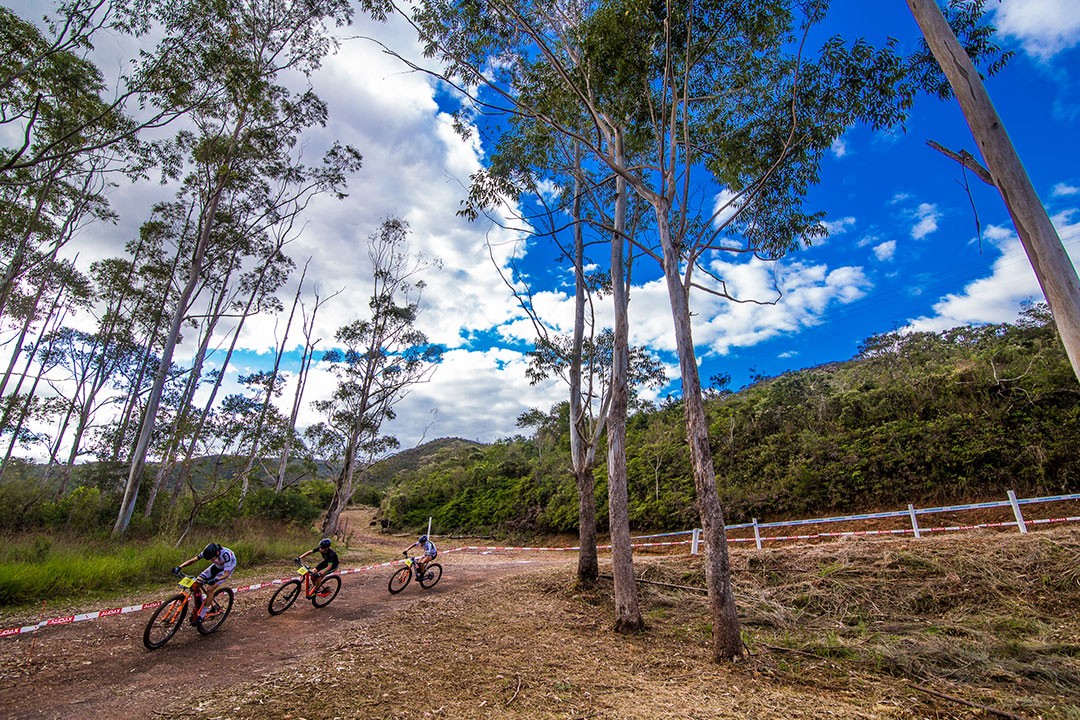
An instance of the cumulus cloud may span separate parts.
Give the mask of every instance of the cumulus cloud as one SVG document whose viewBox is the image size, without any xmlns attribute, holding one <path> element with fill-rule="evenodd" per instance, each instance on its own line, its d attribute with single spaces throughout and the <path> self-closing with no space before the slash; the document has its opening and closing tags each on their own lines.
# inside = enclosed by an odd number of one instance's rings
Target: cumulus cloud
<svg viewBox="0 0 1080 720">
<path fill-rule="evenodd" d="M 1080 194 L 1080 188 L 1063 183 L 1056 183 L 1052 190 L 1053 197 L 1065 197 L 1074 196 Z"/>
<path fill-rule="evenodd" d="M 994 24 L 1003 34 L 1018 39 L 1026 53 L 1042 61 L 1048 60 L 1058 53 L 1080 43 L 1080 6 L 1073 0 L 1001 0 L 1000 4 L 994 7 Z"/>
<path fill-rule="evenodd" d="M 915 225 L 911 228 L 911 238 L 919 240 L 936 231 L 938 227 L 938 220 L 942 217 L 936 205 L 929 203 L 921 203 L 918 207 L 914 214 L 916 221 Z"/>
<path fill-rule="evenodd" d="M 838 158 L 844 158 L 848 153 L 848 149 L 846 144 L 842 138 L 837 138 L 831 145 L 830 149 L 834 156 Z"/>
<path fill-rule="evenodd" d="M 893 259 L 896 249 L 896 241 L 889 240 L 874 246 L 873 251 L 876 258 L 880 261 L 888 261 Z"/>
<path fill-rule="evenodd" d="M 705 354 L 725 355 L 737 348 L 753 346 L 768 339 L 820 324 L 829 308 L 850 303 L 865 296 L 872 285 L 860 267 L 848 266 L 831 269 L 823 264 L 811 264 L 786 260 L 780 263 L 771 263 L 755 259 L 747 262 L 730 262 L 717 258 L 710 266 L 711 272 L 726 281 L 728 291 L 741 302 L 735 302 L 700 292 L 692 296 L 692 310 L 695 316 L 694 337 Z"/>
<path fill-rule="evenodd" d="M 1015 320 L 1024 302 L 1031 299 L 1042 301 L 1044 297 L 1027 255 L 1013 229 L 1000 226 L 989 226 L 983 236 L 1001 253 L 992 266 L 990 275 L 970 283 L 959 292 L 945 295 L 933 307 L 934 314 L 913 319 L 907 327 L 913 330 L 939 331 L 966 324 L 1011 322 Z M 1052 217 L 1060 236 L 1064 238 L 1080 235 L 1080 221 L 1074 221 L 1078 211 L 1069 210 Z M 1077 249 L 1065 245 L 1075 265 L 1077 258 Z"/>
</svg>

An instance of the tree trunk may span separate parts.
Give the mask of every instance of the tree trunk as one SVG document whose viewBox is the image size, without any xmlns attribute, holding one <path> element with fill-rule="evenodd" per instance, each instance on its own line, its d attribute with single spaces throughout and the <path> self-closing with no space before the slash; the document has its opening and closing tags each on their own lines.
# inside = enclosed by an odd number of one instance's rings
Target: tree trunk
<svg viewBox="0 0 1080 720">
<path fill-rule="evenodd" d="M 595 453 L 592 448 L 596 440 L 586 426 L 586 410 L 583 406 L 582 391 L 583 339 L 584 338 L 586 290 L 584 274 L 584 244 L 581 223 L 581 195 L 579 175 L 575 172 L 572 211 L 574 221 L 573 236 L 574 241 L 575 309 L 569 380 L 569 394 L 571 459 L 579 500 L 579 553 L 577 574 L 579 583 L 590 585 L 597 581 L 599 572 L 598 568 L 594 464 Z M 576 170 L 580 171 L 581 150 L 579 142 L 574 144 Z"/>
<path fill-rule="evenodd" d="M 905 0 L 955 93 L 992 178 L 1004 201 L 1051 310 L 1075 375 L 1080 379 L 1080 279 L 1043 205 L 1038 196 L 975 67 L 955 36 L 934 0 Z"/>
<path fill-rule="evenodd" d="M 608 437 L 608 485 L 610 533 L 611 539 L 615 602 L 615 629 L 619 632 L 637 632 L 645 627 L 639 605 L 636 579 L 634 575 L 628 513 L 628 498 L 626 460 L 626 422 L 628 410 L 628 378 L 629 352 L 628 329 L 628 301 L 625 275 L 623 250 L 625 243 L 626 185 L 620 176 L 616 181 L 615 233 L 612 239 L 611 260 L 611 273 L 614 313 L 614 335 L 610 394 L 611 400 L 607 423 Z M 618 164 L 623 164 L 621 133 L 616 133 L 615 148 Z"/>
<path fill-rule="evenodd" d="M 706 579 L 712 623 L 712 653 L 714 661 L 732 660 L 741 656 L 744 649 L 740 634 L 739 621 L 730 576 L 730 566 L 724 521 L 718 495 L 698 370 L 693 342 L 687 289 L 682 284 L 680 273 L 680 255 L 672 240 L 667 211 L 657 208 L 657 228 L 663 251 L 663 268 L 672 312 L 681 376 L 681 384 L 698 507 L 706 544 Z"/>
</svg>

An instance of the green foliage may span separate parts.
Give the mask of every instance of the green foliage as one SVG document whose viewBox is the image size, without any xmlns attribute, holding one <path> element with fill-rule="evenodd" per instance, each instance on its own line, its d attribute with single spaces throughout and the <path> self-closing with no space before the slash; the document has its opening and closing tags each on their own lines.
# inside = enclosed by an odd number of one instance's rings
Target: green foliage
<svg viewBox="0 0 1080 720">
<path fill-rule="evenodd" d="M 282 561 L 296 555 L 299 548 L 309 547 L 316 541 L 310 531 L 283 529 L 280 524 L 244 521 L 224 532 L 192 536 L 179 548 L 167 539 L 161 538 L 146 542 L 116 541 L 103 536 L 98 541 L 79 534 L 55 533 L 49 535 L 30 533 L 6 537 L 0 545 L 0 606 L 12 606 L 77 599 L 85 601 L 87 597 L 104 596 L 154 585 L 164 586 L 170 581 L 169 568 L 196 554 L 211 540 L 227 546 L 236 553 L 239 561 L 238 573 L 259 564 Z"/>
<path fill-rule="evenodd" d="M 324 505 L 317 505 L 302 490 L 287 488 L 280 492 L 275 492 L 272 488 L 261 487 L 248 494 L 244 507 L 244 515 L 281 522 L 292 522 L 305 527 L 310 525 L 321 513 Z"/>
</svg>

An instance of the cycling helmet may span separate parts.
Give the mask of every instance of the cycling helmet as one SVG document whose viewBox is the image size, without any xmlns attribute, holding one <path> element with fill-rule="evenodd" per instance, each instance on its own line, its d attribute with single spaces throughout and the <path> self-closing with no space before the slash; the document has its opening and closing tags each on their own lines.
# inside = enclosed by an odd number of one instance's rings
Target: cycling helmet
<svg viewBox="0 0 1080 720">
<path fill-rule="evenodd" d="M 428 537 L 427 535 L 421 535 L 418 540 L 419 543 L 423 543 L 427 542 L 429 538 Z"/>
<path fill-rule="evenodd" d="M 323 549 L 331 547 L 331 540 L 328 538 L 323 538 L 319 543 L 318 547 Z"/>
<path fill-rule="evenodd" d="M 215 543 L 210 543 L 206 545 L 201 554 L 201 558 L 208 560 L 214 559 L 219 555 L 221 547 Z"/>
</svg>

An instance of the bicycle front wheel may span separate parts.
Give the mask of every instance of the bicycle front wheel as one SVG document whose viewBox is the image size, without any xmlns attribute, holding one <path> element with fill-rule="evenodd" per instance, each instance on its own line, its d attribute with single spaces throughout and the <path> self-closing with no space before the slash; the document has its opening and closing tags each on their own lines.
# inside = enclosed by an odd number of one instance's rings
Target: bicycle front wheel
<svg viewBox="0 0 1080 720">
<path fill-rule="evenodd" d="M 412 577 L 412 573 L 410 568 L 407 566 L 396 571 L 389 580 L 388 589 L 391 594 L 396 594 L 402 591 L 409 583 Z"/>
<path fill-rule="evenodd" d="M 339 591 L 341 586 L 341 580 L 339 576 L 335 575 L 331 575 L 324 578 L 316 590 L 315 594 L 311 597 L 311 601 L 314 607 L 321 608 L 327 605 L 335 598 Z"/>
<path fill-rule="evenodd" d="M 231 611 L 235 592 L 230 588 L 220 588 L 214 593 L 211 608 L 196 627 L 200 634 L 207 635 L 218 629 L 224 622 Z"/>
<path fill-rule="evenodd" d="M 293 579 L 282 584 L 272 596 L 268 605 L 268 612 L 272 615 L 277 615 L 283 612 L 293 604 L 301 592 L 301 584 L 299 580 Z"/>
<path fill-rule="evenodd" d="M 424 576 L 418 578 L 419 584 L 425 589 L 433 587 L 438 582 L 441 577 L 442 571 L 441 565 L 437 563 L 430 563 L 426 568 Z"/>
<path fill-rule="evenodd" d="M 146 648 L 151 650 L 160 648 L 176 633 L 185 618 L 187 610 L 187 600 L 185 595 L 177 594 L 162 603 L 151 616 L 144 630 L 143 641 Z"/>
</svg>

